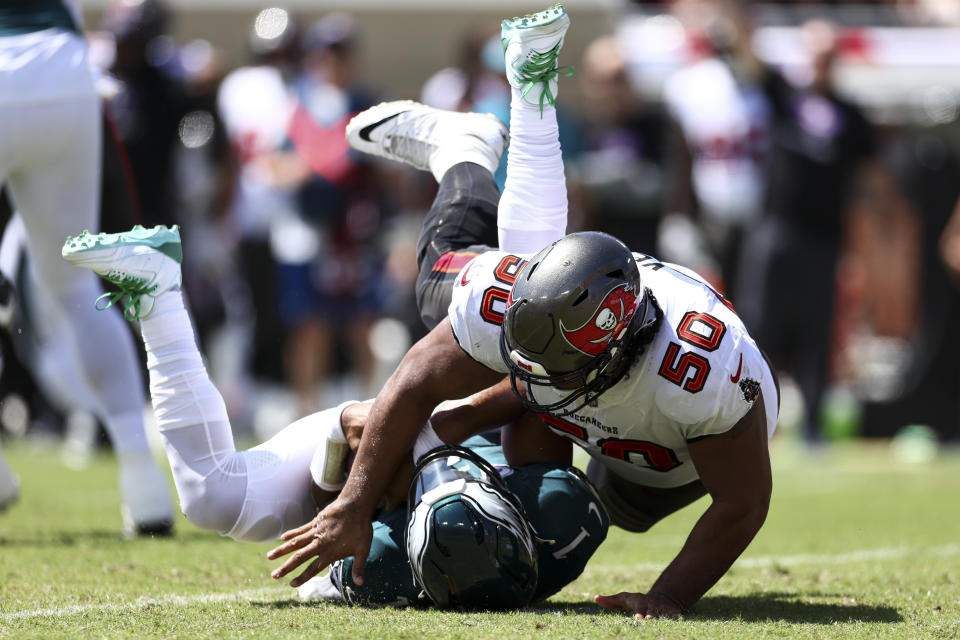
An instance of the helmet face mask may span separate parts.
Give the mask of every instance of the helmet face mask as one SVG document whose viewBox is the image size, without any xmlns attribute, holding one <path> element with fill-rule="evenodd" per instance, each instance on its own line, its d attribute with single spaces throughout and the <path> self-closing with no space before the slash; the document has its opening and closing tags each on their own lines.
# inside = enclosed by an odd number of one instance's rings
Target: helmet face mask
<svg viewBox="0 0 960 640">
<path fill-rule="evenodd" d="M 643 287 L 632 252 L 612 236 L 595 231 L 568 235 L 538 253 L 519 273 L 508 298 L 500 342 L 501 357 L 509 369 L 514 390 L 529 411 L 563 416 L 570 414 L 593 402 L 619 380 L 652 337 L 662 317 L 662 312 L 649 290 Z"/>
<path fill-rule="evenodd" d="M 591 362 L 590 366 L 570 372 L 553 375 L 547 373 L 539 374 L 527 369 L 530 363 L 523 360 L 516 351 L 510 351 L 504 334 L 501 334 L 500 348 L 503 359 L 517 364 L 510 368 L 511 383 L 514 391 L 527 409 L 536 413 L 553 413 L 561 416 L 570 414 L 595 401 L 600 394 L 612 385 L 606 383 L 624 362 L 618 353 L 608 354 Z"/>
<path fill-rule="evenodd" d="M 466 609 L 505 609 L 522 607 L 529 603 L 536 589 L 538 574 L 533 532 L 518 500 L 505 486 L 494 468 L 472 451 L 459 447 L 441 447 L 426 454 L 417 464 L 409 490 L 406 546 L 414 580 L 436 606 Z"/>
</svg>

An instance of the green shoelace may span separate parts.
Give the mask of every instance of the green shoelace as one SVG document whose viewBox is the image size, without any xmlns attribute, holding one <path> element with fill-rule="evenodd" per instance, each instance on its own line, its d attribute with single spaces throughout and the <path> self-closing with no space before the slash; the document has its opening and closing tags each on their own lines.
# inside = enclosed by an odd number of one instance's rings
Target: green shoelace
<svg viewBox="0 0 960 640">
<path fill-rule="evenodd" d="M 121 278 L 106 278 L 111 282 L 120 287 L 122 291 L 107 292 L 97 298 L 95 302 L 95 309 L 103 311 L 126 298 L 123 302 L 123 312 L 125 317 L 132 322 L 140 319 L 141 307 L 141 296 L 150 294 L 156 290 L 157 284 L 150 286 L 142 279 L 129 276 Z M 106 304 L 100 303 L 106 299 Z"/>
<path fill-rule="evenodd" d="M 559 76 L 570 77 L 574 72 L 574 67 L 569 65 L 561 67 L 556 66 L 560 48 L 559 42 L 554 48 L 546 52 L 531 52 L 529 58 L 520 68 L 517 73 L 517 78 L 524 83 L 521 93 L 521 97 L 525 97 L 538 83 L 542 83 L 544 90 L 540 97 L 539 106 L 542 115 L 545 101 L 552 107 L 556 107 L 555 98 L 550 90 L 549 82 Z"/>
</svg>

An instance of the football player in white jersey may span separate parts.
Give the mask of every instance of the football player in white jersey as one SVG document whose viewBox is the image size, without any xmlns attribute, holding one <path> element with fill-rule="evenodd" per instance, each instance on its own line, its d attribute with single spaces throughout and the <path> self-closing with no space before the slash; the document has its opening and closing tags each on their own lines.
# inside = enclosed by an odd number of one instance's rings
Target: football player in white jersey
<svg viewBox="0 0 960 640">
<path fill-rule="evenodd" d="M 419 242 L 418 301 L 426 318 L 432 310 L 444 319 L 409 351 L 372 406 L 352 471 L 340 495 L 309 524 L 284 534 L 285 543 L 268 553 L 270 559 L 293 553 L 272 575 L 278 578 L 313 559 L 292 584 L 298 584 L 341 556 L 365 557 L 370 539 L 370 514 L 411 442 L 432 437 L 419 429 L 439 401 L 466 396 L 510 376 L 516 395 L 548 427 L 535 426 L 542 443 L 539 448 L 505 449 L 512 464 L 553 456 L 562 437 L 582 447 L 592 456 L 589 471 L 615 524 L 632 531 L 644 531 L 665 516 L 709 493 L 712 500 L 679 554 L 645 592 L 632 583 L 615 596 L 596 596 L 597 603 L 641 617 L 681 615 L 714 584 L 749 544 L 765 519 L 772 488 L 767 442 L 776 425 L 779 401 L 774 375 L 729 304 L 694 273 L 630 251 L 613 237 L 593 232 L 565 236 L 566 197 L 553 101 L 562 69 L 556 61 L 569 20 L 560 6 L 526 18 L 504 21 L 502 32 L 509 80 L 513 90 L 507 183 L 498 207 L 491 166 L 479 150 L 493 138 L 479 115 L 468 131 L 454 131 L 463 121 L 414 103 L 388 103 L 358 115 L 347 131 L 354 148 L 432 171 L 441 185 Z M 500 251 L 492 249 L 490 238 L 478 232 L 493 215 L 498 218 Z M 354 581 L 361 582 L 364 566 L 354 563 Z M 465 135 L 476 142 L 471 150 L 458 142 Z"/>
<path fill-rule="evenodd" d="M 419 440 L 385 496 L 385 503 L 397 508 L 407 496 L 407 510 L 384 508 L 376 518 L 374 544 L 364 562 L 372 567 L 365 585 L 350 581 L 353 558 L 333 564 L 329 576 L 305 585 L 300 595 L 371 605 L 427 603 L 419 597 L 422 590 L 437 607 L 508 609 L 549 597 L 578 576 L 606 534 L 609 518 L 590 482 L 567 459 L 516 467 L 507 465 L 497 430 L 465 441 L 462 447 L 450 447 L 470 435 L 528 418 L 506 384 L 442 406 L 431 415 L 430 437 Z M 351 450 L 356 451 L 370 402 L 353 401 L 296 420 L 262 445 L 237 452 L 223 400 L 206 372 L 180 289 L 180 240 L 178 228 L 157 227 L 112 234 L 86 232 L 66 240 L 62 254 L 68 262 L 92 269 L 121 288 L 127 318 L 138 319 L 146 348 L 151 394 L 158 428 L 168 455 L 183 512 L 195 526 L 243 541 L 264 541 L 310 521 L 317 507 L 331 502 L 343 484 Z M 503 144 L 493 154 L 499 159 Z"/>
<path fill-rule="evenodd" d="M 97 314 L 88 301 L 102 292 L 93 274 L 74 269 L 62 261 L 56 249 L 65 235 L 77 229 L 98 227 L 101 154 L 101 106 L 87 58 L 87 46 L 79 31 L 79 13 L 69 0 L 0 0 L 0 183 L 8 187 L 13 203 L 22 215 L 38 284 L 54 303 L 54 318 L 46 318 L 47 325 L 69 337 L 66 341 L 83 366 L 87 383 L 121 466 L 119 476 L 126 533 L 169 534 L 173 519 L 172 502 L 166 478 L 153 458 L 144 430 L 141 376 L 134 346 L 118 313 Z M 19 493 L 13 477 L 0 458 L 0 508 Z"/>
</svg>

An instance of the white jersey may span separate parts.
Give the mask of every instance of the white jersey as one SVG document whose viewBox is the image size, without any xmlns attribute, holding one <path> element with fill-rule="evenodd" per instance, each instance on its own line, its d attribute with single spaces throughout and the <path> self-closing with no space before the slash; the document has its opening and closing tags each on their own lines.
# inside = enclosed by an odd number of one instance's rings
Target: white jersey
<svg viewBox="0 0 960 640">
<path fill-rule="evenodd" d="M 280 70 L 264 65 L 238 68 L 229 73 L 221 84 L 218 96 L 218 108 L 228 136 L 239 160 L 239 177 L 231 214 L 244 237 L 265 236 L 274 220 L 296 217 L 290 189 L 276 186 L 271 174 L 273 170 L 268 158 L 273 154 L 282 150 L 287 141 L 287 132 L 295 103 Z"/>
<path fill-rule="evenodd" d="M 615 474 L 641 485 L 655 487 L 678 487 L 699 478 L 689 455 L 688 441 L 728 431 L 748 412 L 762 389 L 766 406 L 768 434 L 774 433 L 778 409 L 777 394 L 771 370 L 739 318 L 726 301 L 693 272 L 635 253 L 643 284 L 653 293 L 664 313 L 663 321 L 653 340 L 622 380 L 598 397 L 595 406 L 586 406 L 565 417 L 540 416 L 551 430 L 574 441 Z M 515 276 L 530 255 L 519 256 L 502 252 L 487 252 L 467 263 L 454 285 L 449 314 L 458 344 L 474 359 L 497 372 L 509 372 L 500 355 L 499 342 L 506 298 Z"/>
<path fill-rule="evenodd" d="M 664 87 L 664 99 L 667 109 L 680 125 L 691 151 L 693 187 L 705 215 L 740 223 L 756 215 L 762 204 L 765 169 L 764 162 L 769 134 L 770 112 L 767 99 L 761 87 L 737 82 L 727 65 L 715 59 L 706 59 L 676 72 Z"/>
</svg>

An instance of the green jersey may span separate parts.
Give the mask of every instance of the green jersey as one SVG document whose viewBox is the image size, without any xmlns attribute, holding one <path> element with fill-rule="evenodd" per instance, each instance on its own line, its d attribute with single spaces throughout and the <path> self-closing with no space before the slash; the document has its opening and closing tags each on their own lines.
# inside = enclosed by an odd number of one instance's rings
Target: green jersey
<svg viewBox="0 0 960 640">
<path fill-rule="evenodd" d="M 52 28 L 58 28 L 77 32 L 78 28 L 73 15 L 63 0 L 0 0 L 0 36 L 16 35 L 34 32 Z"/>
<path fill-rule="evenodd" d="M 561 464 L 545 463 L 500 469 L 505 484 L 519 499 L 530 522 L 537 534 L 538 580 L 533 602 L 539 602 L 556 593 L 579 576 L 590 558 L 605 538 L 609 524 L 609 517 L 590 483 L 579 471 Z M 331 568 L 333 583 L 349 603 L 371 605 L 387 605 L 427 604 L 429 600 L 419 598 L 420 588 L 414 583 L 407 557 L 404 539 L 407 523 L 406 509 L 399 509 L 391 513 L 380 513 L 373 522 L 373 537 L 366 565 L 366 577 L 363 587 L 352 582 L 353 557 L 334 564 Z M 462 444 L 495 465 L 505 465 L 506 461 L 501 446 L 487 436 L 475 436 Z"/>
</svg>

